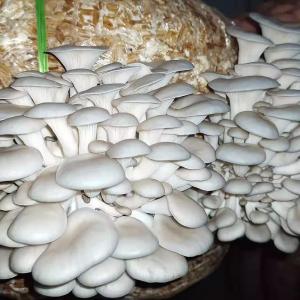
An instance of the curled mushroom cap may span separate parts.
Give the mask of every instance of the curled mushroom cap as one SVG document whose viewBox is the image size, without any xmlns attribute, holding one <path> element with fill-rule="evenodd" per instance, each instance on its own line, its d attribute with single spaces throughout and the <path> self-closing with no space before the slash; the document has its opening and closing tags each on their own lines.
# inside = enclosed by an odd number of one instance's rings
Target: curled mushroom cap
<svg viewBox="0 0 300 300">
<path fill-rule="evenodd" d="M 255 165 L 260 163 L 264 161 L 266 157 L 264 150 L 256 145 L 242 144 L 226 143 L 228 144 L 223 144 L 217 149 L 216 153 L 217 159 L 235 164 L 242 165 Z"/>
<path fill-rule="evenodd" d="M 86 207 L 76 211 L 69 216 L 67 228 L 63 235 L 58 239 L 50 244 L 46 251 L 39 257 L 33 268 L 32 274 L 34 279 L 41 284 L 50 285 L 58 285 L 63 284 L 74 279 L 89 268 L 110 256 L 114 250 L 117 244 L 118 235 L 111 220 L 103 213 L 94 211 Z M 77 257 L 81 257 L 80 261 Z"/>
<path fill-rule="evenodd" d="M 69 189 L 82 190 L 93 190 L 111 187 L 122 182 L 125 178 L 124 171 L 120 164 L 116 161 L 109 158 L 92 154 L 86 154 L 66 159 L 63 162 L 57 169 L 56 178 L 57 183 L 62 186 Z"/>
<path fill-rule="evenodd" d="M 150 255 L 145 257 L 128 260 L 126 262 L 126 270 L 131 277 L 135 279 L 150 283 L 156 282 L 161 283 L 171 281 L 181 277 L 185 275 L 188 270 L 188 266 L 185 258 L 178 254 L 167 250 L 161 247 L 159 247 L 154 253 Z"/>
</svg>

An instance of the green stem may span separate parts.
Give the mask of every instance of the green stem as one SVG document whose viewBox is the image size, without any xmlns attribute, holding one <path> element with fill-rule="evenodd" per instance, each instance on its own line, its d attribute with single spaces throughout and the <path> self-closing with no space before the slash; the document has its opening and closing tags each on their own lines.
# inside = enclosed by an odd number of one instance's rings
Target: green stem
<svg viewBox="0 0 300 300">
<path fill-rule="evenodd" d="M 48 70 L 48 55 L 45 53 L 47 49 L 47 33 L 46 26 L 45 9 L 44 0 L 36 0 L 36 13 L 37 35 L 38 57 L 39 71 L 42 72 L 47 72 Z"/>
</svg>

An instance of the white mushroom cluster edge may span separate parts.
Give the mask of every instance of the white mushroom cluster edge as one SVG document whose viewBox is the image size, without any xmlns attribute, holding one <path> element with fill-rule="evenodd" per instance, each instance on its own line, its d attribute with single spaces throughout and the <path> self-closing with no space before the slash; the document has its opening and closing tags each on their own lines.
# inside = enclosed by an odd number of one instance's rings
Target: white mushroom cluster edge
<svg viewBox="0 0 300 300">
<path fill-rule="evenodd" d="M 108 50 L 104 47 L 76 46 L 67 45 L 48 50 L 64 65 L 65 73 L 26 71 L 19 74 L 9 88 L 0 89 L 0 279 L 11 279 L 19 274 L 32 273 L 36 292 L 46 296 L 58 297 L 71 293 L 80 298 L 89 298 L 98 294 L 110 298 L 122 297 L 133 291 L 136 280 L 151 283 L 165 283 L 184 276 L 188 271 L 187 258 L 203 254 L 212 247 L 215 235 L 221 242 L 229 242 L 244 236 L 258 244 L 272 240 L 279 250 L 290 253 L 298 249 L 300 230 L 300 28 L 291 27 L 254 13 L 250 15 L 261 27 L 262 35 L 245 32 L 236 27 L 228 27 L 228 33 L 237 38 L 239 46 L 239 60 L 231 74 L 225 75 L 207 72 L 201 75 L 212 91 L 208 94 L 199 94 L 193 86 L 184 82 L 172 82 L 176 73 L 191 71 L 194 65 L 182 59 L 149 63 L 138 62 L 124 65 L 116 61 L 93 70 L 94 63 Z"/>
</svg>

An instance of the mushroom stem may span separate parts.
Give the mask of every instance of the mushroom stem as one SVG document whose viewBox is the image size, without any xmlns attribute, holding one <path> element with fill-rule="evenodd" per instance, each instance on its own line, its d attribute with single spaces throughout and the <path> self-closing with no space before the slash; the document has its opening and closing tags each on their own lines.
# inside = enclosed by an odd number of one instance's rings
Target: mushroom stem
<svg viewBox="0 0 300 300">
<path fill-rule="evenodd" d="M 50 126 L 57 138 L 62 148 L 64 155 L 68 157 L 77 155 L 78 153 L 78 142 L 75 137 L 72 129 L 68 124 L 66 120 L 66 118 L 58 118 L 54 119 L 45 119 L 46 123 Z"/>
<path fill-rule="evenodd" d="M 91 125 L 78 126 L 79 140 L 79 154 L 89 153 L 88 147 L 89 143 L 95 140 L 96 140 L 97 132 L 97 124 L 89 124 Z"/>
<path fill-rule="evenodd" d="M 44 160 L 45 165 L 47 166 L 51 165 L 55 165 L 59 163 L 60 159 L 56 157 L 51 153 L 47 147 L 43 138 L 41 132 L 35 132 L 29 134 L 19 135 L 19 137 L 24 143 L 26 145 L 30 147 L 33 147 L 40 151 L 41 154 Z"/>
</svg>

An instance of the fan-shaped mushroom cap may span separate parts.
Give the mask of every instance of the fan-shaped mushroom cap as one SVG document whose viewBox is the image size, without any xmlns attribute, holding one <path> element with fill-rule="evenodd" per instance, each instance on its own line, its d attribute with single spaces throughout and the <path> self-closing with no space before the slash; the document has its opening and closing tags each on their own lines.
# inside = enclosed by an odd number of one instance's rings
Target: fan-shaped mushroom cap
<svg viewBox="0 0 300 300">
<path fill-rule="evenodd" d="M 104 153 L 111 147 L 111 143 L 101 140 L 96 140 L 91 142 L 90 142 L 88 146 L 89 152 L 97 154 Z"/>
<path fill-rule="evenodd" d="M 192 228 L 196 228 L 204 225 L 207 221 L 207 216 L 204 210 L 198 203 L 191 199 L 181 192 L 177 191 L 172 191 L 174 192 L 167 196 L 166 197 L 168 201 L 168 206 L 171 213 L 175 220 L 180 224 L 186 227 Z"/>
<path fill-rule="evenodd" d="M 298 59 L 278 59 L 280 60 L 273 61 L 272 64 L 281 69 L 292 68 L 300 68 L 300 60 Z"/>
<path fill-rule="evenodd" d="M 218 190 L 224 187 L 225 183 L 225 181 L 222 175 L 213 170 L 210 170 L 211 174 L 211 175 L 207 180 L 197 181 L 189 181 L 188 183 L 192 186 L 204 191 L 213 191 Z"/>
<path fill-rule="evenodd" d="M 286 178 L 282 183 L 283 187 L 284 187 L 291 192 L 296 194 L 299 195 L 300 195 L 300 180 L 290 178 Z"/>
<path fill-rule="evenodd" d="M 190 158 L 191 154 L 182 146 L 176 143 L 166 142 L 160 142 L 162 143 L 157 143 L 152 145 L 150 154 L 147 155 L 148 158 L 152 160 L 159 161 L 175 161 L 186 160 Z"/>
<path fill-rule="evenodd" d="M 46 245 L 27 246 L 20 248 L 18 248 L 14 249 L 10 257 L 10 265 L 12 270 L 17 273 L 30 273 L 32 270 L 32 268 L 39 256 L 45 251 L 48 246 L 48 244 L 44 244 Z"/>
<path fill-rule="evenodd" d="M 273 123 L 268 120 L 265 119 L 258 114 L 258 113 L 250 111 L 242 111 L 235 116 L 234 120 L 238 126 L 247 131 L 255 135 L 270 139 L 275 139 L 279 137 L 279 135 L 278 131 L 276 127 Z"/>
<path fill-rule="evenodd" d="M 271 238 L 271 233 L 267 225 L 263 224 L 260 225 L 258 224 L 253 225 L 249 223 L 245 223 L 246 229 L 245 234 L 248 239 L 254 242 L 259 243 L 263 243 L 269 241 Z"/>
<path fill-rule="evenodd" d="M 43 202 L 59 202 L 64 201 L 70 198 L 75 195 L 76 191 L 69 189 L 67 189 L 57 184 L 56 179 L 56 167 L 51 167 L 44 170 L 35 180 L 32 184 L 30 188 L 28 193 L 29 197 L 36 201 Z"/>
<path fill-rule="evenodd" d="M 78 277 L 78 281 L 85 286 L 90 287 L 95 287 L 106 284 L 110 282 L 114 281 L 122 275 L 125 271 L 125 261 L 110 257 L 96 265 L 84 272 Z"/>
<path fill-rule="evenodd" d="M 28 181 L 26 181 L 21 185 L 20 185 L 13 198 L 13 202 L 17 205 L 22 206 L 27 206 L 36 204 L 39 203 L 35 201 L 30 198 L 29 199 L 28 193 L 31 186 L 32 182 Z"/>
<path fill-rule="evenodd" d="M 248 91 L 261 90 L 265 90 L 278 87 L 278 82 L 273 79 L 263 76 L 243 76 L 245 77 L 240 77 L 229 79 L 216 79 L 209 83 L 209 87 L 218 92 L 225 93 L 232 93 Z"/>
<path fill-rule="evenodd" d="M 120 164 L 116 161 L 109 158 L 91 154 L 87 154 L 65 159 L 62 164 L 58 167 L 56 175 L 56 180 L 58 184 L 64 187 L 69 189 L 82 190 L 94 190 L 106 188 L 113 186 L 122 182 L 125 178 L 124 171 Z"/>
<path fill-rule="evenodd" d="M 209 179 L 212 175 L 210 170 L 206 168 L 202 167 L 201 169 L 187 169 L 183 168 L 177 169 L 175 174 L 179 177 L 184 180 L 191 181 L 200 181 Z"/>
<path fill-rule="evenodd" d="M 226 29 L 229 34 L 237 38 L 239 46 L 239 60 L 238 58 L 239 63 L 245 63 L 250 62 L 257 61 L 261 55 L 268 46 L 272 45 L 272 42 L 268 39 L 262 36 L 257 34 L 244 31 L 240 29 L 235 26 L 228 26 Z"/>
<path fill-rule="evenodd" d="M 267 62 L 270 62 L 281 59 L 292 58 L 296 55 L 300 53 L 300 46 L 299 44 L 291 43 L 285 43 L 281 44 L 278 44 L 268 48 L 264 51 L 264 56 Z"/>
<path fill-rule="evenodd" d="M 290 143 L 288 139 L 284 137 L 280 137 L 276 139 L 263 139 L 259 141 L 259 145 L 265 148 L 275 152 L 283 152 L 288 150 L 290 146 Z"/>
<path fill-rule="evenodd" d="M 164 101 L 168 99 L 172 99 L 182 97 L 188 95 L 193 94 L 197 91 L 196 90 L 192 85 L 182 82 L 177 82 L 179 83 L 173 83 L 163 87 L 158 90 L 154 95 L 157 98 L 161 101 Z"/>
<path fill-rule="evenodd" d="M 142 94 L 147 93 L 160 87 L 166 84 L 164 84 L 164 83 L 169 76 L 165 74 L 161 73 L 151 73 L 153 74 L 148 74 L 140 78 L 133 81 L 126 87 L 120 91 L 121 96 L 125 96 L 133 94 Z"/>
<path fill-rule="evenodd" d="M 143 197 L 148 198 L 157 198 L 161 197 L 166 194 L 163 185 L 157 180 L 149 178 L 145 178 L 147 179 L 142 179 L 137 181 L 133 181 L 132 184 L 132 188 L 134 192 Z"/>
<path fill-rule="evenodd" d="M 49 285 L 57 285 L 65 283 L 75 278 L 94 265 L 102 261 L 112 254 L 118 242 L 118 234 L 112 222 L 106 214 L 94 211 L 88 208 L 82 208 L 72 213 L 68 218 L 68 224 L 65 233 L 58 239 L 50 244 L 46 251 L 41 255 L 33 267 L 32 276 L 38 283 Z M 79 256 L 81 259 L 77 260 Z"/>
<path fill-rule="evenodd" d="M 238 127 L 233 127 L 228 129 L 227 134 L 231 137 L 235 139 L 244 140 L 248 138 L 249 134 L 248 132 L 243 129 L 242 129 Z"/>
<path fill-rule="evenodd" d="M 4 148 L 0 148 L 0 181 L 12 181 L 27 177 L 33 174 L 42 168 L 43 163 L 43 159 L 39 151 L 33 148 L 24 146 L 18 145 Z"/>
<path fill-rule="evenodd" d="M 143 205 L 141 208 L 142 211 L 148 213 L 146 214 L 151 214 L 155 215 L 156 214 L 160 214 L 164 215 L 171 216 L 171 214 L 168 206 L 168 202 L 166 197 L 161 197 L 161 198 L 151 201 Z"/>
<path fill-rule="evenodd" d="M 300 217 L 299 219 L 300 213 L 300 208 L 299 201 L 297 204 L 289 209 L 287 215 L 287 224 L 290 229 L 294 233 L 299 235 L 300 233 Z"/>
<path fill-rule="evenodd" d="M 0 121 L 0 135 L 19 135 L 31 133 L 39 131 L 46 126 L 45 122 L 41 120 L 28 118 L 23 116 L 17 116 L 11 118 Z"/>
<path fill-rule="evenodd" d="M 274 107 L 268 107 L 260 108 L 259 111 L 265 115 L 268 116 L 280 119 L 299 122 L 300 120 L 300 105 L 292 104 L 288 105 L 282 105 Z"/>
<path fill-rule="evenodd" d="M 261 27 L 263 36 L 264 36 L 269 39 L 274 43 L 276 44 L 289 43 L 299 43 L 300 41 L 300 28 L 298 27 L 291 26 L 287 25 L 269 17 L 264 16 L 258 13 L 250 13 L 249 17 L 258 23 L 259 23 L 260 27 Z"/>
<path fill-rule="evenodd" d="M 118 159 L 142 156 L 149 154 L 151 152 L 151 148 L 148 145 L 141 141 L 137 139 L 125 139 L 111 146 L 106 153 L 110 158 Z"/>
<path fill-rule="evenodd" d="M 0 278 L 1 280 L 5 279 L 6 280 L 14 277 L 18 275 L 17 274 L 13 272 L 10 266 L 10 256 L 12 252 L 12 249 L 0 246 Z"/>
<path fill-rule="evenodd" d="M 99 294 L 105 297 L 112 298 L 119 298 L 124 296 L 130 293 L 133 289 L 135 284 L 133 280 L 125 273 L 118 278 L 118 279 L 107 284 L 101 286 L 96 289 Z"/>
<path fill-rule="evenodd" d="M 215 151 L 211 145 L 205 141 L 199 138 L 195 137 L 189 137 L 184 140 L 182 144 L 188 151 L 202 159 L 204 163 L 210 163 L 214 161 L 215 161 L 216 157 L 215 156 Z"/>
<path fill-rule="evenodd" d="M 242 178 L 234 178 L 227 181 L 225 187 L 223 188 L 224 192 L 231 194 L 234 194 L 241 195 L 250 193 L 252 189 L 252 186 L 246 179 Z"/>
<path fill-rule="evenodd" d="M 96 289 L 87 287 L 83 285 L 76 281 L 75 286 L 72 291 L 72 293 L 75 297 L 80 298 L 89 298 L 93 297 L 97 295 L 97 293 Z"/>
<path fill-rule="evenodd" d="M 121 127 L 126 127 L 137 126 L 138 124 L 138 120 L 132 115 L 128 113 L 116 113 L 118 114 L 113 114 L 110 119 L 108 119 L 100 124 L 104 126 Z"/>
<path fill-rule="evenodd" d="M 269 219 L 269 215 L 265 213 L 258 210 L 252 210 L 249 215 L 249 220 L 254 224 L 266 224 Z"/>
<path fill-rule="evenodd" d="M 178 128 L 182 126 L 182 122 L 176 118 L 171 116 L 165 115 L 160 115 L 148 119 L 139 124 L 140 125 L 136 128 L 138 132 L 143 131 L 147 131 L 161 129 Z"/>
<path fill-rule="evenodd" d="M 0 245 L 3 246 L 7 247 L 16 248 L 25 246 L 24 244 L 16 242 L 9 237 L 7 233 L 8 229 L 18 215 L 22 210 L 23 209 L 19 208 L 10 211 L 3 215 L 1 219 L 0 220 Z"/>
<path fill-rule="evenodd" d="M 30 110 L 30 106 L 26 106 L 16 105 L 8 103 L 1 103 L 0 106 L 0 121 L 14 117 L 23 115 L 29 108 Z"/>
<path fill-rule="evenodd" d="M 48 49 L 47 52 L 57 57 L 62 64 L 65 68 L 67 70 L 77 69 L 82 68 L 91 69 L 98 59 L 103 53 L 107 51 L 107 48 L 102 46 L 82 46 L 64 45 L 59 47 Z"/>
<path fill-rule="evenodd" d="M 237 239 L 241 237 L 245 234 L 245 227 L 244 223 L 240 220 L 238 218 L 235 223 L 229 226 L 221 228 L 218 230 L 217 235 L 218 239 L 222 242 L 229 242 Z"/>
<path fill-rule="evenodd" d="M 157 65 L 158 70 L 159 69 L 162 69 L 167 72 L 174 73 L 193 70 L 192 69 L 194 68 L 193 64 L 186 60 L 182 59 L 177 59 L 179 60 L 171 60 L 165 61 Z M 151 71 L 155 72 L 155 68 Z"/>
<path fill-rule="evenodd" d="M 277 80 L 282 74 L 281 70 L 277 67 L 271 64 L 269 64 L 262 62 L 253 62 L 249 63 L 243 64 L 238 64 L 234 66 L 235 72 L 240 76 L 262 76 Z"/>
<path fill-rule="evenodd" d="M 45 103 L 41 103 L 34 106 L 25 112 L 24 115 L 25 116 L 29 118 L 38 119 L 57 118 L 64 117 L 75 112 L 76 110 L 75 106 L 65 103 L 59 103 L 47 102 Z"/>
<path fill-rule="evenodd" d="M 75 280 L 73 280 L 64 284 L 53 286 L 47 286 L 36 283 L 35 282 L 34 287 L 35 291 L 44 296 L 49 297 L 61 297 L 68 294 L 72 291 L 75 286 L 76 283 Z"/>
<path fill-rule="evenodd" d="M 255 145 L 245 144 L 241 144 L 227 143 L 219 146 L 216 152 L 216 156 L 219 160 L 239 165 L 246 165 L 244 166 L 255 165 L 261 163 L 266 159 L 266 155 L 263 149 Z"/>
<path fill-rule="evenodd" d="M 198 126 L 200 134 L 201 133 L 205 135 L 220 135 L 224 132 L 224 128 L 223 126 L 216 123 L 212 123 L 207 121 L 202 121 Z"/>
<path fill-rule="evenodd" d="M 154 252 L 158 247 L 158 242 L 156 238 L 148 228 L 141 222 L 136 219 L 129 217 L 121 217 L 116 220 L 115 225 L 117 229 L 119 235 L 119 239 L 117 247 L 113 253 L 113 257 L 123 259 L 129 259 L 141 257 L 148 255 Z"/>
<path fill-rule="evenodd" d="M 187 257 L 191 257 L 205 253 L 211 246 L 213 242 L 213 237 L 212 233 L 208 230 L 206 226 L 201 226 L 203 227 L 193 229 L 184 227 L 175 222 L 172 218 L 166 216 L 160 215 L 155 215 L 154 217 L 153 230 L 159 241 L 160 246 L 166 249 L 177 253 Z"/>
<path fill-rule="evenodd" d="M 252 196 L 262 194 L 269 193 L 273 191 L 274 189 L 274 187 L 272 183 L 268 182 L 258 182 L 253 185 L 252 190 L 249 194 L 249 196 Z"/>
<path fill-rule="evenodd" d="M 179 278 L 185 275 L 188 271 L 188 266 L 185 258 L 178 254 L 167 250 L 163 248 L 159 247 L 154 253 L 150 255 L 145 257 L 128 260 L 126 262 L 126 269 L 128 273 L 131 277 L 135 279 L 150 283 L 159 283 L 168 282 Z"/>
<path fill-rule="evenodd" d="M 53 241 L 60 237 L 64 232 L 66 228 L 67 222 L 67 217 L 63 208 L 58 204 L 54 203 L 52 204 L 39 204 L 25 207 L 18 215 L 16 219 L 13 221 L 8 230 L 8 236 L 15 241 L 25 244 L 30 245 L 36 245 L 45 244 Z"/>
<path fill-rule="evenodd" d="M 85 107 L 75 112 L 71 115 L 70 115 L 68 119 L 68 123 L 72 126 L 82 126 L 86 125 L 99 123 L 104 121 L 110 118 L 109 114 L 105 109 L 97 107 Z"/>
<path fill-rule="evenodd" d="M 291 253 L 295 252 L 298 248 L 299 246 L 299 242 L 298 238 L 290 236 L 283 231 L 281 230 L 280 229 L 273 239 L 274 240 L 274 244 L 276 247 L 278 249 L 286 253 Z"/>
</svg>

